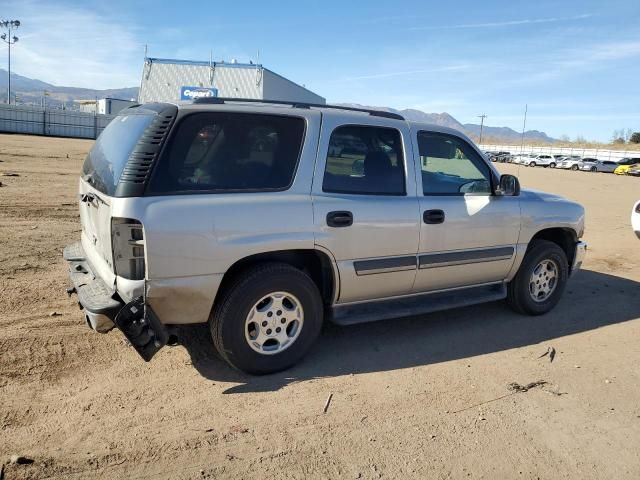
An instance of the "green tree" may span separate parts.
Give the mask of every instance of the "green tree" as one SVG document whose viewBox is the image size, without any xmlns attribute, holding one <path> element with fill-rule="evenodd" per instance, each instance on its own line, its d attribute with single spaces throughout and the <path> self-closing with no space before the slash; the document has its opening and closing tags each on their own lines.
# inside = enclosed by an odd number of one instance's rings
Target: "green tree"
<svg viewBox="0 0 640 480">
<path fill-rule="evenodd" d="M 634 132 L 630 137 L 629 141 L 630 143 L 639 144 L 640 142 L 640 132 Z"/>
</svg>

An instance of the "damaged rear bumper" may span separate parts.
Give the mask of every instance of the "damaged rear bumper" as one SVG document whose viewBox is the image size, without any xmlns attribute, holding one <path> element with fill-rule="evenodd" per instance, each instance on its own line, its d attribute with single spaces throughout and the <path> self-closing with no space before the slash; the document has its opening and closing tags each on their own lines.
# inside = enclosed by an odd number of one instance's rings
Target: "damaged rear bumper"
<svg viewBox="0 0 640 480">
<path fill-rule="evenodd" d="M 168 343 L 169 333 L 167 329 L 158 319 L 151 308 L 144 301 L 144 297 L 138 297 L 126 304 L 122 301 L 115 290 L 104 282 L 101 278 L 94 274 L 80 242 L 66 246 L 63 252 L 63 258 L 69 263 L 72 288 L 66 289 L 69 295 L 77 293 L 80 308 L 84 310 L 88 326 L 97 332 L 105 333 L 117 326 L 145 361 L 151 360 L 155 353 Z"/>
</svg>

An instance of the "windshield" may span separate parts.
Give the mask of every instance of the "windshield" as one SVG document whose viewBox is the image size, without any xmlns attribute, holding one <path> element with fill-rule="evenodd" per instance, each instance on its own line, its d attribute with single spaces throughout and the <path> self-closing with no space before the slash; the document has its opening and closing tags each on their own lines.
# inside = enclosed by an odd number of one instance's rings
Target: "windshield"
<svg viewBox="0 0 640 480">
<path fill-rule="evenodd" d="M 119 115 L 111 121 L 98 138 L 85 160 L 83 167 L 83 178 L 95 188 L 101 192 L 110 196 L 114 195 L 119 179 L 131 153 L 141 135 L 154 119 L 155 115 L 147 113 L 143 114 L 133 112 L 123 115 Z"/>
</svg>

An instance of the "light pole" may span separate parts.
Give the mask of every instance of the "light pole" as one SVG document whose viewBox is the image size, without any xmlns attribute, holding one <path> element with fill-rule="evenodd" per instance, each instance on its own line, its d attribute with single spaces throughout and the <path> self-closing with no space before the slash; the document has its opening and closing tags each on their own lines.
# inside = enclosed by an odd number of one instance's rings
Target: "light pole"
<svg viewBox="0 0 640 480">
<path fill-rule="evenodd" d="M 10 79 L 11 71 L 11 45 L 16 43 L 18 40 L 18 36 L 12 36 L 12 30 L 17 29 L 20 25 L 20 20 L 3 20 L 5 21 L 0 21 L 0 25 L 3 29 L 8 30 L 8 35 L 4 32 L 0 37 L 4 42 L 8 44 L 8 82 L 7 99 L 7 103 L 10 104 L 11 102 L 11 77 Z"/>
<path fill-rule="evenodd" d="M 484 119 L 488 116 L 485 114 L 481 114 L 483 115 L 479 115 L 478 118 L 482 118 L 481 119 L 480 131 L 479 144 L 482 145 L 482 139 L 483 127 Z"/>
</svg>

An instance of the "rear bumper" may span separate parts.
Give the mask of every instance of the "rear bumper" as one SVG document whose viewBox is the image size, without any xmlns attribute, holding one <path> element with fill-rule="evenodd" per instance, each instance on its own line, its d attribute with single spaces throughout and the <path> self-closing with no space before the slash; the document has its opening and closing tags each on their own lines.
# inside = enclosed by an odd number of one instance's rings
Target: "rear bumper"
<svg viewBox="0 0 640 480">
<path fill-rule="evenodd" d="M 126 304 L 121 300 L 114 288 L 110 287 L 99 277 L 94 274 L 84 252 L 82 246 L 79 242 L 66 246 L 63 252 L 63 256 L 70 266 L 70 279 L 73 286 L 67 290 L 68 294 L 77 293 L 80 307 L 84 310 L 88 325 L 94 330 L 101 333 L 105 333 L 117 326 L 144 360 L 149 361 L 169 340 L 170 334 L 168 330 L 157 318 L 150 306 L 146 305 L 143 295 Z"/>
<path fill-rule="evenodd" d="M 573 262 L 571 272 L 572 273 L 580 269 L 586 254 L 587 248 L 587 243 L 582 241 L 577 241 L 576 246 L 575 253 Z"/>
<path fill-rule="evenodd" d="M 94 274 L 80 242 L 66 246 L 63 252 L 63 257 L 69 264 L 70 269 L 69 274 L 72 287 L 67 293 L 77 293 L 80 306 L 85 312 L 87 322 L 92 329 L 104 334 L 115 326 L 114 320 L 124 303 L 118 299 L 113 288 L 104 283 L 101 278 Z"/>
</svg>

